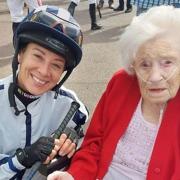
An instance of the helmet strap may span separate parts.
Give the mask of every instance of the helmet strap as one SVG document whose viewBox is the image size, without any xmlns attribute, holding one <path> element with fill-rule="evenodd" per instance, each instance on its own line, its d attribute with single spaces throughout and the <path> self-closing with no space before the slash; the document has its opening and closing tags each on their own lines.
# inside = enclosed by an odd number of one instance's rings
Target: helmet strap
<svg viewBox="0 0 180 180">
<path fill-rule="evenodd" d="M 55 94 L 54 99 L 57 99 L 58 93 L 59 95 L 59 90 L 62 85 L 67 79 L 70 75 L 72 73 L 73 69 L 69 69 L 71 70 L 67 70 L 67 71 L 63 78 L 59 83 L 59 84 L 56 85 L 53 89 L 54 92 L 55 90 Z"/>
<path fill-rule="evenodd" d="M 19 48 L 17 48 L 14 55 L 12 63 L 13 79 L 13 83 L 16 83 L 17 81 L 16 77 L 16 73 L 18 68 L 18 59 L 17 61 L 18 56 Z"/>
<path fill-rule="evenodd" d="M 25 109 L 20 110 L 18 109 L 15 101 L 15 97 L 14 92 L 16 85 L 15 83 L 10 83 L 9 89 L 8 90 L 8 94 L 10 105 L 10 107 L 13 107 L 15 111 L 15 115 L 18 116 L 20 113 L 25 111 Z"/>
<path fill-rule="evenodd" d="M 18 68 L 18 63 L 17 59 L 19 50 L 19 48 L 17 48 L 14 55 L 12 63 L 13 78 L 13 82 L 11 83 L 10 84 L 8 91 L 8 95 L 10 106 L 11 107 L 13 107 L 15 111 L 15 115 L 18 116 L 21 112 L 25 111 L 25 109 L 21 110 L 18 109 L 15 101 L 15 97 L 14 93 L 17 81 L 16 72 Z"/>
</svg>

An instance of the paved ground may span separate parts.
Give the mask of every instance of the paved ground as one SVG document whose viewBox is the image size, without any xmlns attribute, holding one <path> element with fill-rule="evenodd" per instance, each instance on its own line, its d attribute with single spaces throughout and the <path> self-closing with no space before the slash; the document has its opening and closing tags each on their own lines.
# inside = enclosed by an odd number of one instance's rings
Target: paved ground
<svg viewBox="0 0 180 180">
<path fill-rule="evenodd" d="M 128 25 L 135 13 L 135 12 L 128 14 L 118 12 L 114 12 L 110 9 L 108 9 L 106 4 L 102 12 L 102 19 L 97 18 L 100 23 L 104 28 L 99 31 L 90 31 L 90 21 L 88 11 L 88 2 L 83 0 L 77 8 L 76 7 L 75 17 L 79 22 L 82 28 L 84 36 L 83 51 L 83 57 L 82 61 L 78 67 L 73 73 L 72 75 L 65 84 L 67 87 L 71 88 L 76 91 L 79 96 L 87 106 L 89 109 L 91 114 L 94 108 L 108 81 L 116 70 L 120 68 L 121 64 L 121 60 L 119 58 L 119 51 L 118 46 L 120 34 L 123 32 L 124 28 Z M 0 0 L 0 77 L 3 77 L 12 72 L 10 66 L 11 58 L 9 57 L 13 54 L 11 25 L 10 16 L 6 4 L 5 0 Z M 67 8 L 69 2 L 60 0 L 47 0 L 43 3 L 54 4 Z"/>
</svg>

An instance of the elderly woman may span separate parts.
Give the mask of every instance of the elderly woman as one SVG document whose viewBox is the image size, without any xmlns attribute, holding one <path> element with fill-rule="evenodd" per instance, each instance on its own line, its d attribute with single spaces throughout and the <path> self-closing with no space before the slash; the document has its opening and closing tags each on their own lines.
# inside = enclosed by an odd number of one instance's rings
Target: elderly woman
<svg viewBox="0 0 180 180">
<path fill-rule="evenodd" d="M 134 18 L 131 24 L 126 30 L 121 39 L 121 49 L 127 50 L 121 53 L 124 64 L 124 68 L 115 74 L 109 83 L 97 106 L 83 143 L 81 148 L 75 155 L 67 172 L 55 172 L 49 176 L 48 180 L 130 180 L 180 180 L 180 117 L 179 113 L 180 109 L 180 37 L 179 33 L 180 25 L 180 10 L 169 6 L 153 7 L 146 13 Z"/>
</svg>

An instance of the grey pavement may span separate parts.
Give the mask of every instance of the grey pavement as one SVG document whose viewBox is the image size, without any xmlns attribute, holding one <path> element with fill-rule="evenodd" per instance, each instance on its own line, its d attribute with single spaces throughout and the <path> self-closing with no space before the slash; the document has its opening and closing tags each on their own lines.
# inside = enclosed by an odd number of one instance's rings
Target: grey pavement
<svg viewBox="0 0 180 180">
<path fill-rule="evenodd" d="M 83 52 L 83 57 L 81 62 L 72 74 L 65 84 L 66 87 L 73 89 L 87 106 L 90 112 L 90 115 L 92 115 L 93 110 L 112 75 L 116 71 L 121 67 L 121 61 L 119 57 L 119 42 L 120 36 L 124 29 L 130 22 L 135 13 L 135 9 L 132 13 L 126 14 L 123 12 L 113 12 L 113 10 L 107 8 L 107 4 L 106 3 L 102 11 L 102 20 L 97 15 L 97 19 L 100 24 L 103 25 L 103 29 L 98 31 L 90 31 L 90 20 L 88 10 L 88 1 L 82 1 L 76 9 L 75 17 L 80 24 L 84 35 Z M 0 17 L 0 76 L 1 78 L 11 73 L 11 67 L 10 63 L 12 54 L 13 54 L 12 39 L 11 22 L 9 13 L 2 13 Z M 67 8 L 69 1 L 59 1 L 50 0 L 45 2 L 49 4 L 54 4 L 62 7 Z M 3 2 L 5 8 L 5 1 L 0 0 L 0 6 Z"/>
</svg>

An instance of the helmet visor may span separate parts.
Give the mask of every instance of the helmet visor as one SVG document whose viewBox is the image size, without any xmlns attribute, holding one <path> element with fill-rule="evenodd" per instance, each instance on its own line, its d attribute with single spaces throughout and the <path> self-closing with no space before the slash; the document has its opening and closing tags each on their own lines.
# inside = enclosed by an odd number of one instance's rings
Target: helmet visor
<svg viewBox="0 0 180 180">
<path fill-rule="evenodd" d="M 36 12 L 33 12 L 32 15 L 26 17 L 28 18 L 24 19 L 24 23 L 26 21 L 30 21 L 40 23 L 56 30 L 59 31 L 65 35 L 66 35 L 72 39 L 80 46 L 82 46 L 82 44 L 83 38 L 82 33 L 79 26 L 75 23 L 70 22 L 64 19 L 59 17 L 54 14 L 44 11 L 40 11 Z"/>
</svg>

